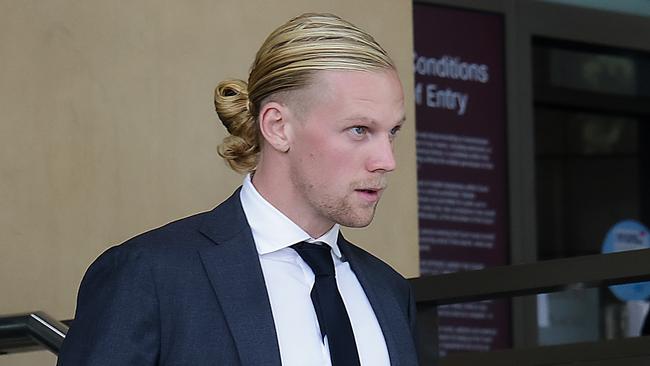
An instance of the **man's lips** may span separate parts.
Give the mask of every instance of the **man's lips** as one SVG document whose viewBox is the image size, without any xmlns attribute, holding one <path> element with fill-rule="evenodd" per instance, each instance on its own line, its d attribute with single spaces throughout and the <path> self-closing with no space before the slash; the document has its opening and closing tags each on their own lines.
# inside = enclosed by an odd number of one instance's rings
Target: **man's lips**
<svg viewBox="0 0 650 366">
<path fill-rule="evenodd" d="M 387 185 L 386 182 L 382 181 L 379 181 L 375 182 L 366 182 L 360 183 L 354 186 L 353 186 L 356 191 L 363 191 L 380 192 L 386 189 Z"/>
<path fill-rule="evenodd" d="M 358 188 L 354 190 L 359 193 L 363 198 L 369 201 L 378 201 L 384 189 L 385 188 Z"/>
<path fill-rule="evenodd" d="M 384 188 L 358 188 L 354 190 L 359 191 L 373 193 L 377 193 L 383 191 Z"/>
</svg>

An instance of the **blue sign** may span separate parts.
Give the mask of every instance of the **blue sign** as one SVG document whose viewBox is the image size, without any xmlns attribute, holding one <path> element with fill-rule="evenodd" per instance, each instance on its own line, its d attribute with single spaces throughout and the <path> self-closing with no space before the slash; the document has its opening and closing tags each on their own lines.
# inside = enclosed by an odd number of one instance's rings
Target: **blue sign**
<svg viewBox="0 0 650 366">
<path fill-rule="evenodd" d="M 642 224 L 634 220 L 624 220 L 613 226 L 608 232 L 605 238 L 602 248 L 602 253 L 609 253 L 650 248 L 650 231 Z M 650 297 L 650 282 L 635 283 L 611 286 L 609 287 L 616 297 L 623 301 L 640 300 L 644 300 Z"/>
</svg>

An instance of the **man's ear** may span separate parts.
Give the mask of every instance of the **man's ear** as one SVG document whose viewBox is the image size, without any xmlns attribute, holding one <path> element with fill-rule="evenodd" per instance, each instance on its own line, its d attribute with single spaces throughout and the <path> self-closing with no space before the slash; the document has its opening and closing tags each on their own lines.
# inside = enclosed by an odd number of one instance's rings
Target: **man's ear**
<svg viewBox="0 0 650 366">
<path fill-rule="evenodd" d="M 261 109 L 259 115 L 259 123 L 260 131 L 264 139 L 276 150 L 280 152 L 287 152 L 289 149 L 289 138 L 288 133 L 290 128 L 288 125 L 288 117 L 290 116 L 290 112 L 286 106 L 277 102 L 267 102 Z"/>
</svg>

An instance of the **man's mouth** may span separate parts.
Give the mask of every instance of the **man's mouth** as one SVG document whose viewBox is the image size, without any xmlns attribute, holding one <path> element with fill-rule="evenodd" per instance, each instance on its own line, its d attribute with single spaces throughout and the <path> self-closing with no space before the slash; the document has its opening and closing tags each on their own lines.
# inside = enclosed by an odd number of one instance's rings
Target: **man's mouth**
<svg viewBox="0 0 650 366">
<path fill-rule="evenodd" d="M 368 201 L 375 202 L 379 200 L 381 193 L 383 190 L 383 188 L 359 188 L 354 190 L 359 193 L 364 199 Z"/>
<path fill-rule="evenodd" d="M 364 189 L 355 189 L 358 191 L 366 193 L 376 193 L 382 190 L 380 189 L 382 188 L 368 188 Z"/>
</svg>

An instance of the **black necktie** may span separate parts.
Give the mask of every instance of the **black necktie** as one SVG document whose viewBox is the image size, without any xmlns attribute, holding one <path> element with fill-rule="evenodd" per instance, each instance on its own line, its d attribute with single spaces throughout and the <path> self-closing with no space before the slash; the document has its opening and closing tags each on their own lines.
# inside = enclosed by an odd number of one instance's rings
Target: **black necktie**
<svg viewBox="0 0 650 366">
<path fill-rule="evenodd" d="M 322 337 L 327 336 L 332 366 L 360 366 L 359 358 L 355 340 L 349 317 L 337 286 L 333 261 L 330 252 L 331 248 L 325 244 L 321 245 L 303 242 L 291 246 L 311 268 L 315 276 L 315 282 L 311 292 L 311 297 L 319 323 Z"/>
</svg>

